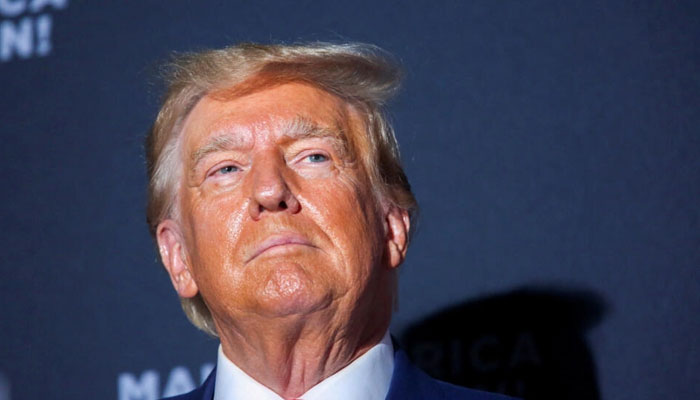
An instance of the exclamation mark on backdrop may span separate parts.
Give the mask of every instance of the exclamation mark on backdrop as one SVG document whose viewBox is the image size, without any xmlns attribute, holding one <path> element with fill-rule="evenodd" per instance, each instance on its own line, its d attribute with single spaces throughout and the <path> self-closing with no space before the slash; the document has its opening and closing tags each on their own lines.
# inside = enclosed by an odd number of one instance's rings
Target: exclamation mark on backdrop
<svg viewBox="0 0 700 400">
<path fill-rule="evenodd" d="M 35 51 L 37 56 L 45 56 L 49 54 L 52 49 L 51 38 L 52 20 L 51 15 L 47 14 L 39 16 L 36 21 L 36 46 Z"/>
</svg>

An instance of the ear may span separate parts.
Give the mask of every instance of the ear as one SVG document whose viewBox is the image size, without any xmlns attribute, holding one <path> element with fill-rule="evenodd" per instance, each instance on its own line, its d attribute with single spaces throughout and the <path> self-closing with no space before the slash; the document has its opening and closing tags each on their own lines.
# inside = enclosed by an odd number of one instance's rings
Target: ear
<svg viewBox="0 0 700 400">
<path fill-rule="evenodd" d="M 156 235 L 161 259 L 171 279 L 173 286 L 180 297 L 187 298 L 195 296 L 198 292 L 198 288 L 190 272 L 189 259 L 187 255 L 184 240 L 179 225 L 174 221 L 169 219 L 161 222 L 157 228 Z"/>
<path fill-rule="evenodd" d="M 385 218 L 387 230 L 386 228 L 387 260 L 390 268 L 396 268 L 402 263 L 406 255 L 408 244 L 408 235 L 410 227 L 410 220 L 408 211 L 394 206 L 390 206 Z"/>
</svg>

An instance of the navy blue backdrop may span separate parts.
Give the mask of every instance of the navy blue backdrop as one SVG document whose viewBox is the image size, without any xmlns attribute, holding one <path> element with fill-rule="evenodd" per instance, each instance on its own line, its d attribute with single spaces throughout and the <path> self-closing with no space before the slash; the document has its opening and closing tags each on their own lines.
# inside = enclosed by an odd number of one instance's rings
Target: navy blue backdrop
<svg viewBox="0 0 700 400">
<path fill-rule="evenodd" d="M 700 399 L 700 231 L 698 227 L 700 196 L 700 7 L 693 1 L 314 1 L 158 1 L 0 0 L 0 160 L 3 192 L 0 213 L 0 400 L 59 399 L 148 400 L 186 390 L 199 382 L 214 361 L 217 343 L 188 324 L 153 249 L 144 221 L 145 180 L 142 139 L 156 113 L 161 89 L 154 78 L 157 65 L 173 51 L 198 50 L 239 42 L 356 41 L 374 43 L 395 54 L 406 67 L 405 87 L 391 107 L 407 173 L 422 207 L 420 225 L 400 278 L 400 309 L 393 320 L 393 331 L 415 360 L 430 373 L 447 380 L 536 399 Z"/>
</svg>

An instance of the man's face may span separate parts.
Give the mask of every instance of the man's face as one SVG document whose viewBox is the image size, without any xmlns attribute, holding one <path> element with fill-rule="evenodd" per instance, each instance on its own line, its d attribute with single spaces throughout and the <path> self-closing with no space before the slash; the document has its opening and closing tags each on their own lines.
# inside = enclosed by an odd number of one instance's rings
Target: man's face
<svg viewBox="0 0 700 400">
<path fill-rule="evenodd" d="M 353 161 L 344 139 L 346 133 L 363 128 L 353 109 L 332 94 L 302 83 L 290 83 L 234 98 L 205 96 L 193 109 L 184 123 L 181 150 L 183 169 L 179 198 L 179 221 L 167 220 L 159 224 L 158 239 L 164 261 L 179 295 L 189 298 L 200 292 L 218 325 L 252 316 L 276 317 L 302 315 L 330 309 L 341 318 L 355 318 L 371 311 L 373 302 L 391 297 L 393 270 L 403 260 L 407 222 L 406 214 L 378 203 L 358 161 Z"/>
</svg>

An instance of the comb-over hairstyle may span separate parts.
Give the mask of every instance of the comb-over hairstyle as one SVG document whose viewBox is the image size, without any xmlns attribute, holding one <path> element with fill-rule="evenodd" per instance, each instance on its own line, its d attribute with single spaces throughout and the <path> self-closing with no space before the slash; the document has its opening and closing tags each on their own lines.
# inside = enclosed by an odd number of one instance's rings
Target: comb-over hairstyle
<svg viewBox="0 0 700 400">
<path fill-rule="evenodd" d="M 182 169 L 180 149 L 182 125 L 186 117 L 202 97 L 224 92 L 226 96 L 242 96 L 270 87 L 290 82 L 301 82 L 315 86 L 341 98 L 356 110 L 364 125 L 364 132 L 346 132 L 351 156 L 360 163 L 378 200 L 386 206 L 393 206 L 407 211 L 412 218 L 417 211 L 417 204 L 401 165 L 397 142 L 384 109 L 385 104 L 398 90 L 401 72 L 390 55 L 375 46 L 364 44 L 339 44 L 317 43 L 294 45 L 265 45 L 245 43 L 221 49 L 175 55 L 164 69 L 164 79 L 167 87 L 162 106 L 146 139 L 146 155 L 148 179 L 147 221 L 151 235 L 155 238 L 157 227 L 163 220 L 178 217 L 177 197 Z M 215 327 L 209 310 L 199 294 L 195 298 L 181 298 L 182 307 L 192 323 L 204 331 L 216 336 Z"/>
</svg>

